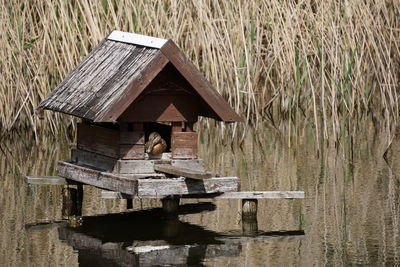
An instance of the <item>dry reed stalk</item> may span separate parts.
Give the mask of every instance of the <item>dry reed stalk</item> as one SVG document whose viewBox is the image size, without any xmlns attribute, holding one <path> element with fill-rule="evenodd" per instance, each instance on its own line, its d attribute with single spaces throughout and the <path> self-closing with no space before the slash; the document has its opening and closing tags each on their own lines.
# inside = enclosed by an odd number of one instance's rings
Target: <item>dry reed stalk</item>
<svg viewBox="0 0 400 267">
<path fill-rule="evenodd" d="M 69 124 L 73 120 L 59 114 L 46 113 L 46 123 L 41 122 L 34 114 L 35 107 L 78 63 L 98 42 L 114 29 L 173 39 L 237 111 L 250 122 L 257 123 L 268 118 L 274 125 L 287 124 L 295 134 L 301 121 L 313 121 L 317 137 L 324 138 L 331 134 L 338 137 L 343 131 L 342 120 L 351 126 L 356 118 L 368 113 L 384 119 L 387 129 L 397 123 L 399 106 L 398 99 L 400 64 L 400 6 L 394 1 L 339 1 L 335 0 L 321 1 L 306 0 L 300 1 L 247 1 L 243 0 L 223 1 L 133 1 L 129 0 L 75 1 L 52 0 L 45 1 L 0 0 L 0 18 L 1 24 L 0 49 L 0 123 L 2 132 L 15 128 L 42 130 L 58 133 L 60 123 Z"/>
</svg>

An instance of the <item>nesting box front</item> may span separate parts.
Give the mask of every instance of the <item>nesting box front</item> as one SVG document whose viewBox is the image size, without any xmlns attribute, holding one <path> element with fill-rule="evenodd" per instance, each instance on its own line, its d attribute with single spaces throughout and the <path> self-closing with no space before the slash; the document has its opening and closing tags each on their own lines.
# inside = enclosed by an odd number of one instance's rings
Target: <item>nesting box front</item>
<svg viewBox="0 0 400 267">
<path fill-rule="evenodd" d="M 146 159 L 145 145 L 152 131 L 158 133 L 164 141 L 163 148 L 171 154 L 171 159 L 197 159 L 197 133 L 192 129 L 199 115 L 226 122 L 240 121 L 240 118 L 171 40 L 157 38 L 117 31 L 113 32 L 97 46 L 58 86 L 39 106 L 39 108 L 57 111 L 82 118 L 82 122 L 78 124 L 77 149 L 93 153 L 114 159 L 130 160 L 135 159 Z"/>
</svg>

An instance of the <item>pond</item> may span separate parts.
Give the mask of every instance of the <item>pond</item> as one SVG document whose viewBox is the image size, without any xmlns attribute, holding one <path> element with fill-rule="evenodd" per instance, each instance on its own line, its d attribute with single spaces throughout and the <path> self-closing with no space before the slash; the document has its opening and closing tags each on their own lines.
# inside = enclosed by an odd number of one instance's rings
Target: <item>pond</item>
<svg viewBox="0 0 400 267">
<path fill-rule="evenodd" d="M 250 235 L 243 233 L 239 200 L 183 200 L 178 220 L 165 219 L 161 214 L 159 200 L 134 200 L 132 211 L 126 209 L 126 200 L 101 199 L 100 190 L 89 186 L 84 186 L 83 215 L 83 226 L 71 229 L 61 220 L 62 186 L 26 186 L 22 175 L 54 175 L 57 159 L 68 159 L 71 143 L 65 138 L 40 137 L 38 142 L 29 134 L 15 134 L 1 141 L 0 168 L 0 266 L 176 266 L 354 266 L 400 266 L 400 244 L 399 229 L 400 217 L 399 170 L 397 156 L 400 152 L 400 141 L 394 138 L 386 160 L 383 156 L 388 144 L 388 135 L 366 119 L 364 127 L 351 135 L 343 134 L 339 141 L 316 141 L 313 127 L 300 129 L 297 136 L 289 139 L 286 134 L 266 125 L 260 125 L 256 128 L 212 127 L 200 129 L 199 153 L 209 170 L 228 176 L 240 176 L 242 190 L 305 190 L 305 200 L 259 200 L 258 231 Z"/>
</svg>

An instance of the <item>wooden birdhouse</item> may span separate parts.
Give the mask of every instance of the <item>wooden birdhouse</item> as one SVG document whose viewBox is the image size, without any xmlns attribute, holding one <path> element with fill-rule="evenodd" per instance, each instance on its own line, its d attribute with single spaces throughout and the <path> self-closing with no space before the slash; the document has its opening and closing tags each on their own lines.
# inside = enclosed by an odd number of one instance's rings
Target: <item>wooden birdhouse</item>
<svg viewBox="0 0 400 267">
<path fill-rule="evenodd" d="M 145 145 L 151 133 L 156 132 L 165 141 L 164 156 L 159 154 L 158 158 L 169 159 L 197 159 L 197 133 L 192 129 L 199 116 L 212 118 L 220 121 L 233 122 L 242 120 L 222 97 L 210 84 L 203 75 L 185 56 L 173 41 L 118 31 L 114 31 L 97 46 L 55 89 L 39 106 L 39 109 L 46 109 L 60 112 L 81 118 L 82 122 L 78 124 L 77 149 L 72 153 L 79 159 L 102 156 L 117 160 L 141 160 L 157 158 L 145 152 Z M 98 167 L 93 161 L 84 160 L 81 162 Z M 89 155 L 84 152 L 91 152 L 95 155 Z"/>
<path fill-rule="evenodd" d="M 114 31 L 97 46 L 54 90 L 38 107 L 76 116 L 82 119 L 77 128 L 77 145 L 72 151 L 71 160 L 62 161 L 58 163 L 56 176 L 25 176 L 28 184 L 57 184 L 64 185 L 63 196 L 63 218 L 72 218 L 82 215 L 83 185 L 89 185 L 108 190 L 101 193 L 103 198 L 127 198 L 127 208 L 132 208 L 132 198 L 161 198 L 164 212 L 176 215 L 180 197 L 203 197 L 238 198 L 243 199 L 243 221 L 246 217 L 257 218 L 257 198 L 289 198 L 304 197 L 304 192 L 239 192 L 240 181 L 238 177 L 223 177 L 207 172 L 197 154 L 197 143 L 198 137 L 193 127 L 200 115 L 220 121 L 233 122 L 242 120 L 222 97 L 176 46 L 173 41 L 118 31 Z"/>
</svg>

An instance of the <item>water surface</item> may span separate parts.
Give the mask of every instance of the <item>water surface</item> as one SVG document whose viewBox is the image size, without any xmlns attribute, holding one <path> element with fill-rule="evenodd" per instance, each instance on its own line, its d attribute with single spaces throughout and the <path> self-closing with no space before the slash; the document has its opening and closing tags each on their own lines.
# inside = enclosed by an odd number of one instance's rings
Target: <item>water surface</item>
<svg viewBox="0 0 400 267">
<path fill-rule="evenodd" d="M 338 142 L 329 141 L 317 142 L 312 128 L 299 131 L 299 137 L 289 140 L 285 134 L 269 127 L 247 128 L 216 128 L 201 130 L 199 152 L 209 170 L 228 176 L 240 176 L 242 190 L 305 190 L 306 198 L 302 200 L 263 200 L 259 201 L 258 231 L 256 236 L 244 236 L 240 213 L 240 200 L 183 200 L 179 220 L 169 220 L 161 216 L 159 200 L 135 200 L 133 210 L 127 212 L 125 200 L 104 200 L 100 198 L 100 190 L 85 185 L 83 207 L 84 223 L 82 227 L 73 229 L 61 222 L 61 186 L 25 186 L 23 179 L 23 174 L 40 175 L 53 175 L 57 160 L 68 158 L 71 144 L 64 138 L 43 137 L 39 142 L 28 135 L 14 135 L 1 141 L 0 168 L 0 266 L 145 266 L 154 264 L 224 266 L 400 266 L 399 225 L 400 216 L 399 197 L 399 164 L 400 142 L 395 137 L 385 162 L 383 155 L 388 143 L 387 134 L 379 132 L 379 128 L 366 123 L 367 127 L 352 135 L 344 134 Z M 132 251 L 132 247 L 143 247 L 149 245 L 169 247 L 163 251 L 143 252 Z M 34 225 L 40 222 L 51 222 L 47 224 Z"/>
</svg>

